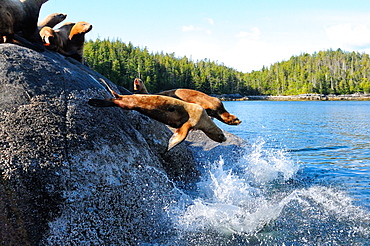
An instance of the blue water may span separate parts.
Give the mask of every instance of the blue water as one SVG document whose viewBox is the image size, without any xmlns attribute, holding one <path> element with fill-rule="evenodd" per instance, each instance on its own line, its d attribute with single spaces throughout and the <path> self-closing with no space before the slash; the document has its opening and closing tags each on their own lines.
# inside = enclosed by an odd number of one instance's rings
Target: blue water
<svg viewBox="0 0 370 246">
<path fill-rule="evenodd" d="M 297 159 L 305 175 L 314 183 L 337 186 L 349 193 L 357 203 L 370 209 L 370 101 L 363 102 L 331 101 L 275 102 L 263 101 L 255 101 L 245 102 L 226 102 L 225 105 L 229 111 L 234 112 L 243 120 L 243 124 L 237 127 L 219 126 L 243 138 L 249 142 L 254 142 L 260 137 L 266 142 L 265 148 L 283 149 L 289 152 L 292 157 Z"/>
<path fill-rule="evenodd" d="M 370 102 L 290 102 L 244 101 L 242 102 L 225 102 L 225 107 L 244 122 L 238 126 L 228 126 L 221 123 L 216 123 L 222 128 L 246 140 L 249 144 L 245 149 L 244 155 L 236 162 L 225 161 L 221 152 L 219 161 L 201 164 L 201 181 L 196 184 L 196 192 L 183 191 L 183 198 L 165 208 L 174 224 L 175 238 L 167 238 L 159 245 L 370 245 L 370 149 Z"/>
</svg>

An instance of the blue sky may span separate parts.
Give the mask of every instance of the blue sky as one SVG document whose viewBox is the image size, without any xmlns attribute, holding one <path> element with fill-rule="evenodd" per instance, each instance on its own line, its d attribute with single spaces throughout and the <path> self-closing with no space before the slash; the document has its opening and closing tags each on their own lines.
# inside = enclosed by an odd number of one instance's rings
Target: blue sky
<svg viewBox="0 0 370 246">
<path fill-rule="evenodd" d="M 339 0 L 304 1 L 300 0 L 290 1 L 256 0 L 189 0 L 185 1 L 169 0 L 148 1 L 140 0 L 131 1 L 117 0 L 48 0 L 41 9 L 40 19 L 51 13 L 60 12 L 68 14 L 66 21 L 87 21 L 93 25 L 93 30 L 86 35 L 86 39 L 119 39 L 125 42 L 131 42 L 134 46 L 147 47 L 149 51 L 156 52 L 174 53 L 179 57 L 184 56 L 196 60 L 207 58 L 243 72 L 258 70 L 275 62 L 289 59 L 293 55 L 298 55 L 304 52 L 312 53 L 316 51 L 341 48 L 346 51 L 356 51 L 370 53 L 370 2 L 366 0 L 347 1 Z"/>
</svg>

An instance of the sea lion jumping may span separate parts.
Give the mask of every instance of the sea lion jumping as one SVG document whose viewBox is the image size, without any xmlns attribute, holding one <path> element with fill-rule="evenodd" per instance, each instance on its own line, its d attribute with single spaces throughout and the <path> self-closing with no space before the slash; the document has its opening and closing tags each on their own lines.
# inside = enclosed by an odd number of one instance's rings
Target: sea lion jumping
<svg viewBox="0 0 370 246">
<path fill-rule="evenodd" d="M 226 124 L 231 125 L 238 125 L 242 122 L 237 117 L 227 112 L 221 100 L 215 97 L 212 97 L 204 93 L 195 90 L 187 89 L 173 89 L 175 90 L 170 90 L 157 93 L 157 95 L 161 95 L 173 97 L 190 103 L 195 103 L 203 107 L 206 111 L 208 115 L 217 119 Z M 144 83 L 141 79 L 136 78 L 134 81 L 134 92 L 138 94 L 148 94 L 147 90 Z"/>
<path fill-rule="evenodd" d="M 13 35 L 20 33 L 22 37 L 31 42 L 32 43 L 36 43 L 41 45 L 41 41 L 38 32 L 37 23 L 39 15 L 40 9 L 43 3 L 47 2 L 49 0 L 2 0 L 0 7 L 0 43 L 12 43 L 10 42 L 21 44 L 21 43 L 16 41 L 17 38 Z M 22 38 L 19 39 L 23 42 Z"/>
<path fill-rule="evenodd" d="M 227 112 L 223 104 L 220 99 L 208 95 L 199 91 L 188 89 L 174 89 L 172 90 L 164 91 L 157 94 L 158 95 L 168 96 L 172 97 L 177 98 L 186 102 L 195 103 L 203 107 L 206 111 L 208 115 L 217 119 L 220 121 L 229 125 L 238 125 L 242 122 L 236 116 L 231 114 Z"/>
<path fill-rule="evenodd" d="M 47 26 L 52 28 L 54 27 L 61 22 L 66 19 L 67 15 L 63 13 L 54 13 L 47 16 L 41 21 L 39 21 L 37 25 L 40 30 L 44 27 Z"/>
<path fill-rule="evenodd" d="M 217 142 L 223 142 L 227 140 L 221 129 L 217 127 L 213 121 L 208 116 L 204 109 L 200 106 L 196 104 L 186 102 L 170 97 L 158 95 L 120 95 L 110 89 L 115 98 L 102 100 L 98 99 L 90 99 L 88 102 L 89 105 L 97 107 L 107 107 L 118 106 L 124 109 L 135 110 L 147 116 L 172 127 L 177 128 L 177 129 L 169 141 L 168 150 L 180 143 L 185 139 L 190 129 L 198 129 L 203 131 L 208 137 Z"/>
</svg>

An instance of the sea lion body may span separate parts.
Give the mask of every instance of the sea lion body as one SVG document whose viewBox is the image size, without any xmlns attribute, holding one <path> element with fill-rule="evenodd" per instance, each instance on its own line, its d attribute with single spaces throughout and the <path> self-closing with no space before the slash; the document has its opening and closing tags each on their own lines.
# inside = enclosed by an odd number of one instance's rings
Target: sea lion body
<svg viewBox="0 0 370 246">
<path fill-rule="evenodd" d="M 4 6 L 0 5 L 0 34 L 1 36 L 0 43 L 4 43 L 8 42 L 13 39 L 14 33 L 14 24 L 15 22 L 12 9 L 14 9 L 12 7 L 8 6 Z"/>
<path fill-rule="evenodd" d="M 223 104 L 220 99 L 213 97 L 201 92 L 195 90 L 187 89 L 173 89 L 175 90 L 170 90 L 157 93 L 157 95 L 161 95 L 168 96 L 182 100 L 191 103 L 195 103 L 203 107 L 206 111 L 208 115 L 217 119 L 224 123 L 231 125 L 237 125 L 242 122 L 235 116 L 227 112 Z M 136 78 L 134 81 L 134 94 L 148 94 L 148 92 L 145 85 L 141 79 Z"/>
<path fill-rule="evenodd" d="M 119 95 L 113 91 L 115 98 L 102 100 L 96 99 L 90 99 L 88 103 L 93 106 L 100 107 L 105 107 L 118 106 L 124 109 L 135 110 L 147 116 L 177 129 L 169 141 L 168 149 L 170 149 L 183 141 L 186 137 L 190 129 L 198 129 L 203 131 L 210 139 L 221 143 L 227 140 L 221 129 L 217 127 L 213 121 L 208 116 L 202 107 L 196 104 L 189 103 L 170 97 L 158 95 Z"/>
<path fill-rule="evenodd" d="M 89 32 L 92 28 L 92 25 L 86 22 L 79 22 L 75 23 L 69 22 L 62 25 L 59 29 L 55 30 L 61 41 L 61 45 L 60 50 L 62 54 L 73 58 L 78 61 L 83 63 L 83 51 L 85 39 L 85 34 Z"/>
<path fill-rule="evenodd" d="M 71 56 L 78 61 L 83 63 L 83 52 L 85 40 L 85 34 L 92 30 L 92 25 L 86 22 L 77 22 L 72 28 L 70 32 L 69 39 L 67 45 L 68 49 L 65 51 L 70 52 L 76 52 L 76 54 Z"/>
<path fill-rule="evenodd" d="M 54 13 L 47 16 L 41 21 L 37 24 L 39 29 L 41 30 L 43 27 L 47 26 L 52 28 L 56 26 L 56 25 L 60 23 L 64 20 L 66 19 L 67 15 L 63 13 Z"/>
<path fill-rule="evenodd" d="M 20 33 L 22 37 L 32 42 L 40 42 L 38 35 L 37 21 L 39 16 L 40 9 L 43 3 L 49 0 L 2 0 L 0 7 L 0 32 L 1 38 L 0 42 L 14 42 L 14 35 Z"/>
<path fill-rule="evenodd" d="M 195 90 L 189 89 L 176 89 L 172 90 L 164 91 L 157 94 L 177 98 L 186 102 L 195 103 L 203 107 L 206 111 L 208 115 L 217 119 L 224 123 L 231 125 L 237 125 L 242 122 L 235 116 L 227 112 L 223 104 L 219 98 L 213 97 L 201 92 Z"/>
</svg>

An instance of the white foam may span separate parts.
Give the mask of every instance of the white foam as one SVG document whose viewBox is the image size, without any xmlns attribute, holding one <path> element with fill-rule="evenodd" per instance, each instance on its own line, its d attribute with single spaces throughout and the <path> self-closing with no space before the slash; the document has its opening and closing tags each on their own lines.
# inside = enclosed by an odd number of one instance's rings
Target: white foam
<svg viewBox="0 0 370 246">
<path fill-rule="evenodd" d="M 353 200 L 345 193 L 333 188 L 316 185 L 306 188 L 283 187 L 290 186 L 285 182 L 290 179 L 294 179 L 299 169 L 299 165 L 291 159 L 287 153 L 281 150 L 264 149 L 264 142 L 261 141 L 252 146 L 251 151 L 238 162 L 228 167 L 222 159 L 210 165 L 207 171 L 202 176 L 202 180 L 197 185 L 199 191 L 196 198 L 189 204 L 176 210 L 171 216 L 178 230 L 189 233 L 206 233 L 213 231 L 227 236 L 232 234 L 245 235 L 258 235 L 262 229 L 273 221 L 279 220 L 284 231 L 290 235 L 297 235 L 296 241 L 312 243 L 316 240 L 316 234 L 320 234 L 320 229 L 311 228 L 311 224 L 327 225 L 331 226 L 334 221 L 345 228 L 350 227 L 347 236 L 353 235 L 367 238 L 370 234 L 369 229 L 366 225 L 370 220 L 370 214 L 360 207 L 353 205 Z M 334 226 L 334 229 L 330 229 L 322 240 L 328 242 L 336 237 L 339 243 L 344 232 Z M 281 190 L 270 191 L 275 184 L 279 184 Z M 311 232 L 312 236 L 306 234 L 307 230 Z M 285 218 L 281 218 L 283 210 Z"/>
<path fill-rule="evenodd" d="M 273 150 L 264 148 L 265 141 L 261 140 L 252 145 L 252 152 L 248 155 L 244 157 L 244 163 L 238 165 L 245 165 L 245 172 L 249 174 L 255 183 L 264 184 L 280 178 L 284 181 L 286 181 L 294 177 L 299 169 L 299 165 L 291 159 L 283 149 Z"/>
<path fill-rule="evenodd" d="M 203 174 L 203 180 L 197 184 L 199 195 L 192 204 L 174 218 L 180 230 L 189 231 L 195 231 L 204 230 L 204 228 L 214 230 L 220 233 L 231 234 L 236 233 L 241 234 L 248 233 L 246 234 L 256 233 L 271 221 L 277 218 L 286 204 L 292 199 L 292 196 L 288 196 L 277 201 L 266 197 L 261 189 L 251 183 L 256 181 L 263 183 L 273 181 L 281 176 L 286 180 L 293 177 L 298 168 L 284 153 L 280 152 L 270 153 L 266 155 L 262 147 L 263 143 L 253 146 L 251 153 L 242 159 L 239 163 L 235 163 L 234 167 L 226 167 L 222 158 L 209 167 L 208 173 Z"/>
</svg>

